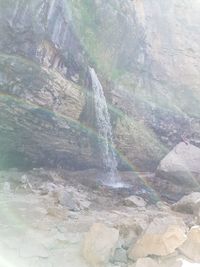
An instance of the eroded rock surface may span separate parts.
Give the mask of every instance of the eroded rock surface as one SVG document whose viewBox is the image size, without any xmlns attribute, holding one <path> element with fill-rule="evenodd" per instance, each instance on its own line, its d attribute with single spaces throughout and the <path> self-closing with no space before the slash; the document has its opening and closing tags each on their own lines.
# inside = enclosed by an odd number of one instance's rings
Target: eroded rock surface
<svg viewBox="0 0 200 267">
<path fill-rule="evenodd" d="M 198 60 L 199 50 L 199 6 L 196 0 L 191 5 L 186 1 L 177 0 L 165 3 L 161 0 L 157 1 L 108 1 L 74 1 L 34 0 L 27 1 L 15 0 L 1 1 L 0 36 L 1 67 L 0 65 L 1 117 L 0 141 L 1 147 L 1 166 L 42 165 L 47 164 L 55 166 L 59 164 L 76 169 L 99 167 L 95 152 L 96 134 L 90 129 L 94 122 L 94 111 L 87 66 L 93 65 L 103 86 L 111 115 L 115 145 L 119 155 L 124 154 L 119 161 L 119 168 L 124 169 L 154 170 L 165 154 L 186 135 L 198 146 L 200 129 L 199 122 L 199 64 Z"/>
</svg>

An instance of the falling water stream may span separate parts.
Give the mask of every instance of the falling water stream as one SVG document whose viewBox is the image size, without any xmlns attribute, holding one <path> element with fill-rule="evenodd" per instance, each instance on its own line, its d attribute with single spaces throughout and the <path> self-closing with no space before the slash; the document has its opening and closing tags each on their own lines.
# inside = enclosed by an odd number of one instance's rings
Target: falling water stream
<svg viewBox="0 0 200 267">
<path fill-rule="evenodd" d="M 114 150 L 113 138 L 112 133 L 112 128 L 110 120 L 110 116 L 106 100 L 101 83 L 100 82 L 94 69 L 90 68 L 89 70 L 90 72 L 92 84 L 96 117 L 96 125 L 99 138 L 100 142 L 99 143 L 100 157 L 102 161 L 104 170 L 105 177 L 103 183 L 109 186 L 116 187 L 116 188 L 124 186 L 118 173 L 117 168 L 118 162 L 117 164 L 116 154 Z"/>
</svg>

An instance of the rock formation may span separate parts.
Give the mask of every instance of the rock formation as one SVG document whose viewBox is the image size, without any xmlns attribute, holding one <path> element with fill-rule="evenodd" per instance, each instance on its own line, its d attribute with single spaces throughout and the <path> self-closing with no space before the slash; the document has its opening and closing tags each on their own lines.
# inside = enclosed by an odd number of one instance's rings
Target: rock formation
<svg viewBox="0 0 200 267">
<path fill-rule="evenodd" d="M 181 140 L 181 135 L 187 135 L 195 145 L 199 144 L 199 78 L 199 67 L 198 56 L 200 48 L 199 43 L 199 5 L 197 0 L 191 4 L 186 1 L 178 0 L 165 2 L 148 0 L 136 1 L 71 1 L 37 0 L 31 1 L 15 0 L 0 0 L 0 50 L 1 54 L 0 75 L 0 118 L 1 122 L 0 135 L 0 167 L 59 165 L 76 169 L 100 167 L 96 156 L 96 134 L 93 127 L 93 112 L 91 93 L 91 82 L 88 76 L 88 68 L 90 64 L 95 68 L 103 86 L 109 107 L 113 129 L 114 141 L 118 153 L 119 169 L 153 170 L 166 152 Z"/>
<path fill-rule="evenodd" d="M 199 186 L 200 178 L 200 164 L 199 166 L 200 158 L 200 149 L 197 147 L 193 145 L 182 142 L 175 147 L 160 163 L 158 167 L 157 172 L 158 176 L 169 179 L 173 180 L 173 183 L 181 183 L 182 185 L 194 187 L 194 188 Z"/>
</svg>

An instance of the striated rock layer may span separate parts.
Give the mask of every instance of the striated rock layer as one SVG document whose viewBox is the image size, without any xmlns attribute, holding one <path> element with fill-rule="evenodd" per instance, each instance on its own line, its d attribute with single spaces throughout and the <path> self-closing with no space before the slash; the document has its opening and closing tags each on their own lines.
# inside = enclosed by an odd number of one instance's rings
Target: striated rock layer
<svg viewBox="0 0 200 267">
<path fill-rule="evenodd" d="M 136 1 L 99 1 L 29 0 L 0 0 L 0 55 L 1 59 L 0 70 L 0 167 L 51 165 L 60 165 L 77 169 L 93 167 L 100 167 L 97 155 L 97 135 L 91 128 L 95 129 L 93 100 L 91 92 L 91 82 L 88 75 L 88 66 L 94 67 L 103 86 L 109 107 L 113 129 L 114 141 L 116 147 L 120 169 L 154 170 L 161 158 L 176 144 L 187 137 L 199 147 L 200 141 L 199 76 L 200 68 L 198 57 L 200 49 L 199 18 L 200 5 L 197 0 L 190 3 L 181 0 L 159 1 L 148 0 Z"/>
</svg>

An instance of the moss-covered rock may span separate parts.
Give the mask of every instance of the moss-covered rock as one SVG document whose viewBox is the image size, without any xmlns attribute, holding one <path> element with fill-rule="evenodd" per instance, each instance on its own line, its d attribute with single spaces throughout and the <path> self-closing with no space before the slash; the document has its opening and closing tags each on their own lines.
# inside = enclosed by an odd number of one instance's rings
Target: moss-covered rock
<svg viewBox="0 0 200 267">
<path fill-rule="evenodd" d="M 93 132 L 87 128 L 80 122 L 79 118 L 85 104 L 85 95 L 81 87 L 63 78 L 60 74 L 55 71 L 45 69 L 33 62 L 20 57 L 1 54 L 0 75 L 1 79 L 0 84 L 0 119 L 1 123 L 0 128 L 0 152 L 1 158 L 0 163 L 0 167 L 24 166 L 28 167 L 29 165 L 38 166 L 56 164 L 65 165 L 72 168 L 78 168 L 93 167 L 97 165 L 90 142 L 92 138 Z"/>
<path fill-rule="evenodd" d="M 118 119 L 115 130 L 115 141 L 119 154 L 122 155 L 122 169 L 123 166 L 135 171 L 140 170 L 154 170 L 156 166 L 158 161 L 164 156 L 167 150 L 165 146 L 159 141 L 153 131 L 146 126 L 145 126 L 144 122 L 131 119 L 125 116 Z"/>
</svg>

